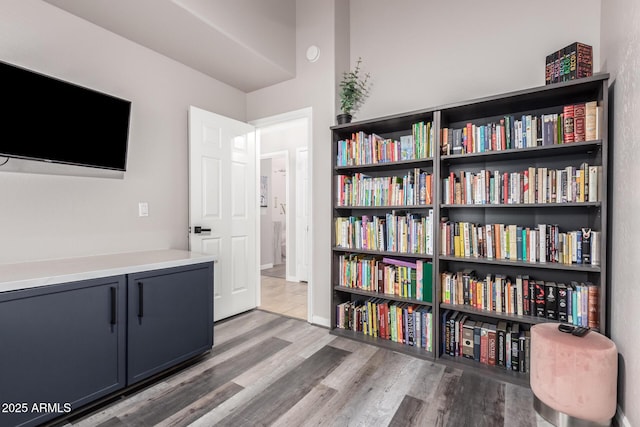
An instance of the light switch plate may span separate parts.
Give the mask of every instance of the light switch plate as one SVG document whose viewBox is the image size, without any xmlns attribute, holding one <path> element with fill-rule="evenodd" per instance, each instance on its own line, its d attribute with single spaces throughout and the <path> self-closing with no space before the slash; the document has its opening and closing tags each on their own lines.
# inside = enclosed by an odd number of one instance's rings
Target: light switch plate
<svg viewBox="0 0 640 427">
<path fill-rule="evenodd" d="M 138 209 L 139 207 L 139 217 L 145 217 L 149 216 L 148 202 L 139 202 Z"/>
</svg>

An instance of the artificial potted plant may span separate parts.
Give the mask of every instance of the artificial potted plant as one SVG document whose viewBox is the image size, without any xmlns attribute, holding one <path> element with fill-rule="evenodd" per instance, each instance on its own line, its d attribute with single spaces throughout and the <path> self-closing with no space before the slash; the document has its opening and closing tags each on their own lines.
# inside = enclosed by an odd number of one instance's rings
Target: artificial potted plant
<svg viewBox="0 0 640 427">
<path fill-rule="evenodd" d="M 342 124 L 351 122 L 352 114 L 359 108 L 369 92 L 368 82 L 370 77 L 369 73 L 361 75 L 360 67 L 362 59 L 358 58 L 355 68 L 351 71 L 343 73 L 343 77 L 339 85 L 340 89 L 340 107 L 342 114 L 337 115 L 337 120 L 338 124 Z"/>
</svg>

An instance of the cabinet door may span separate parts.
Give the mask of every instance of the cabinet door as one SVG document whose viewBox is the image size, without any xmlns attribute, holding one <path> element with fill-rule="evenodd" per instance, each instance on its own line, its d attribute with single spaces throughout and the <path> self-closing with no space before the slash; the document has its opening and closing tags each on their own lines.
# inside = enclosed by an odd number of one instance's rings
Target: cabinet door
<svg viewBox="0 0 640 427">
<path fill-rule="evenodd" d="M 132 384 L 210 349 L 213 344 L 213 263 L 207 263 L 128 275 L 128 330 L 127 383 Z"/>
<path fill-rule="evenodd" d="M 0 293 L 0 405 L 0 426 L 35 425 L 56 417 L 125 386 L 125 354 L 126 290 L 124 276 L 119 276 L 50 286 L 21 291 Z"/>
</svg>

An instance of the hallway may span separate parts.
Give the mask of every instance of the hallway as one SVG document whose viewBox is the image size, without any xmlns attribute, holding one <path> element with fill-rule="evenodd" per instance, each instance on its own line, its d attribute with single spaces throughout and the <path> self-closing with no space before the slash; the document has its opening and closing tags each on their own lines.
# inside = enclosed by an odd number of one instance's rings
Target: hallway
<svg viewBox="0 0 640 427">
<path fill-rule="evenodd" d="M 261 271 L 261 303 L 259 309 L 282 315 L 307 321 L 307 284 L 304 282 L 292 282 L 284 280 L 284 263 L 283 265 Z"/>
</svg>

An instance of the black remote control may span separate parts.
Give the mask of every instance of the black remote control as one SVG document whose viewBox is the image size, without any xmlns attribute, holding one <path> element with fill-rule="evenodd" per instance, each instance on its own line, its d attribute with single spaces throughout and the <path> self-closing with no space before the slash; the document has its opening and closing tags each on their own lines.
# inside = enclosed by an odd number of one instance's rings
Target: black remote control
<svg viewBox="0 0 640 427">
<path fill-rule="evenodd" d="M 558 330 L 565 333 L 573 333 L 575 328 L 574 326 L 566 324 L 559 324 L 558 326 Z"/>
<path fill-rule="evenodd" d="M 590 328 L 588 327 L 577 327 L 571 332 L 573 336 L 581 337 L 585 336 L 590 330 Z"/>
</svg>

